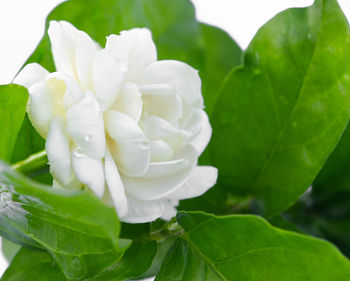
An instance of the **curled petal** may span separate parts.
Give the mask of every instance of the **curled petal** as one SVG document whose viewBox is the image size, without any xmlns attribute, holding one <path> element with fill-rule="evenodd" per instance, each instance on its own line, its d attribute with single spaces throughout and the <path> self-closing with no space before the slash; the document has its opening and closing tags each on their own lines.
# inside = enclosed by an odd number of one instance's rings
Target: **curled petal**
<svg viewBox="0 0 350 281">
<path fill-rule="evenodd" d="M 140 86 L 140 90 L 142 93 L 143 100 L 145 104 L 145 110 L 148 115 L 154 115 L 173 123 L 177 122 L 181 118 L 182 114 L 182 105 L 181 98 L 176 94 L 172 87 L 166 84 L 154 84 L 152 85 L 148 85 Z"/>
<path fill-rule="evenodd" d="M 141 178 L 149 179 L 162 177 L 171 175 L 185 168 L 188 164 L 188 160 L 183 158 L 182 159 L 178 159 L 170 161 L 160 162 L 154 162 L 150 163 L 148 168 L 145 174 L 140 177 Z"/>
<path fill-rule="evenodd" d="M 169 122 L 163 119 L 156 116 L 144 116 L 140 121 L 140 125 L 147 136 L 150 140 L 162 140 L 166 142 L 171 145 L 173 149 L 178 150 L 183 148 L 183 147 L 188 141 L 192 135 L 192 133 L 181 129 L 179 129 L 174 126 Z"/>
<path fill-rule="evenodd" d="M 124 187 L 117 168 L 113 159 L 109 151 L 110 150 L 107 150 L 105 160 L 105 174 L 106 180 L 111 196 L 119 217 L 122 217 L 126 215 L 128 209 L 126 196 L 124 191 Z"/>
<path fill-rule="evenodd" d="M 56 22 L 58 21 L 51 21 L 49 27 L 48 32 L 51 43 L 52 52 L 57 72 L 58 71 L 67 74 L 77 79 L 78 78 L 76 74 L 75 63 L 76 37 L 78 30 L 72 25 L 68 22 L 64 21 Z"/>
<path fill-rule="evenodd" d="M 46 84 L 54 101 L 56 101 L 56 107 L 59 106 L 59 110 L 63 110 L 62 103 L 65 109 L 67 109 L 73 105 L 82 98 L 82 93 L 80 88 L 76 81 L 70 76 L 62 73 L 55 72 L 50 74 L 46 78 Z"/>
<path fill-rule="evenodd" d="M 55 103 L 52 98 L 50 94 L 49 90 L 44 82 L 40 82 L 35 84 L 29 88 L 30 100 L 27 109 L 28 115 L 34 127 L 39 133 L 45 139 L 48 131 L 50 123 L 54 116 Z"/>
<path fill-rule="evenodd" d="M 213 186 L 214 186 L 217 180 L 218 172 L 216 168 L 209 166 L 196 166 L 193 170 L 185 183 L 181 187 L 170 193 L 167 197 L 172 200 L 180 200 L 187 199 L 200 196 Z"/>
<path fill-rule="evenodd" d="M 73 150 L 72 156 L 72 160 L 73 168 L 79 181 L 84 184 L 88 186 L 99 198 L 102 198 L 104 193 L 105 179 L 103 165 L 102 160 L 91 157 L 83 150 L 78 147 Z"/>
<path fill-rule="evenodd" d="M 192 107 L 203 108 L 203 99 L 201 91 L 201 81 L 197 70 L 186 64 L 182 62 L 173 60 L 164 60 L 155 62 L 148 66 L 142 74 L 142 78 L 139 83 L 143 85 L 150 84 L 169 84 L 182 99 L 186 99 Z"/>
<path fill-rule="evenodd" d="M 61 118 L 57 117 L 52 120 L 48 134 L 45 147 L 47 154 L 50 166 L 50 171 L 54 177 L 60 185 L 66 188 L 73 189 L 77 189 L 81 188 L 81 184 L 77 180 L 72 167 L 70 150 L 69 141 L 65 131 L 63 122 Z"/>
<path fill-rule="evenodd" d="M 165 207 L 163 201 L 161 200 L 146 201 L 138 199 L 132 196 L 128 195 L 128 211 L 126 215 L 120 218 L 123 221 L 129 223 L 143 223 L 153 221 L 162 216 L 165 211 Z"/>
<path fill-rule="evenodd" d="M 30 63 L 25 66 L 18 74 L 15 78 L 13 82 L 13 83 L 21 85 L 27 88 L 28 88 L 34 84 L 45 80 L 45 78 L 49 73 L 47 70 L 40 65 L 36 63 Z"/>
<path fill-rule="evenodd" d="M 144 28 L 136 28 L 126 31 L 122 31 L 120 35 L 110 35 L 107 39 L 106 48 L 121 64 L 124 69 L 128 71 L 127 77 L 127 81 L 132 82 L 136 82 L 140 74 L 147 66 L 156 61 L 157 57 L 156 47 L 152 39 L 152 34 L 148 29 Z"/>
<path fill-rule="evenodd" d="M 76 45 L 75 58 L 75 62 L 77 74 L 82 90 L 85 91 L 89 89 L 93 91 L 92 78 L 92 68 L 93 62 L 97 53 L 97 48 L 96 44 L 85 32 L 79 31 L 77 34 Z"/>
<path fill-rule="evenodd" d="M 116 59 L 109 54 L 106 50 L 100 50 L 97 54 L 94 60 L 93 65 L 92 73 L 93 77 L 93 82 L 96 96 L 103 110 L 111 106 L 115 101 L 122 86 L 125 76 L 121 71 L 118 63 Z"/>
<path fill-rule="evenodd" d="M 143 103 L 141 96 L 141 94 L 138 89 L 138 88 L 135 84 L 126 82 L 123 86 L 119 95 L 115 103 L 110 109 L 116 111 L 124 113 L 128 115 L 132 118 L 137 122 L 138 122 L 141 116 Z"/>
<path fill-rule="evenodd" d="M 181 186 L 186 181 L 197 162 L 197 158 L 198 156 L 196 150 L 191 146 L 187 146 L 181 152 L 178 156 L 178 158 L 187 158 L 188 164 L 184 168 L 170 175 L 165 176 L 156 178 L 133 178 L 122 175 L 124 186 L 128 193 L 137 198 L 141 200 L 155 200 L 164 198 Z"/>
<path fill-rule="evenodd" d="M 195 147 L 199 154 L 200 155 L 201 155 L 207 146 L 211 138 L 212 133 L 212 129 L 210 124 L 209 119 L 205 111 L 201 110 L 201 117 L 200 122 L 197 123 L 200 125 L 199 132 L 196 136 L 190 143 Z"/>
<path fill-rule="evenodd" d="M 151 157 L 151 161 L 154 162 L 169 161 L 169 160 L 173 159 L 173 150 L 169 144 L 162 140 L 156 140 L 154 141 L 150 141 Z"/>
<path fill-rule="evenodd" d="M 150 159 L 150 148 L 149 143 L 145 135 L 136 122 L 130 117 L 122 113 L 111 110 L 105 113 L 105 124 L 107 132 L 112 139 L 110 145 L 112 155 L 116 162 L 118 167 L 123 174 L 130 176 L 139 176 L 145 173 L 148 167 Z"/>
<path fill-rule="evenodd" d="M 76 144 L 92 157 L 99 159 L 104 158 L 106 151 L 106 143 L 102 111 L 96 99 L 92 93 L 88 91 L 83 98 L 69 109 L 66 114 L 67 130 L 68 133 L 72 138 Z"/>
</svg>

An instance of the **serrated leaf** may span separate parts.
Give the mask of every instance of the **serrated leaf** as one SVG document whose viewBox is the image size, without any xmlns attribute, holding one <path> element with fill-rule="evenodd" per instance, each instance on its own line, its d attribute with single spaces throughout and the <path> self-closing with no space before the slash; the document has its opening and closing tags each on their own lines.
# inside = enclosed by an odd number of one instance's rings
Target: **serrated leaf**
<svg viewBox="0 0 350 281">
<path fill-rule="evenodd" d="M 13 171 L 3 163 L 0 163 L 0 233 L 15 242 L 34 247 L 44 248 L 49 252 L 67 277 L 67 278 L 77 280 L 90 276 L 117 261 L 125 250 L 125 245 L 120 245 L 118 240 L 120 225 L 118 218 L 114 209 L 105 205 L 92 195 L 85 192 L 74 192 L 54 189 L 34 182 Z"/>
<path fill-rule="evenodd" d="M 26 111 L 26 107 L 28 96 L 27 89 L 21 86 L 13 84 L 8 85 L 0 85 L 0 158 L 6 161 L 10 160 L 16 140 L 19 131 Z"/>
<path fill-rule="evenodd" d="M 178 222 L 184 229 L 184 233 L 170 250 L 155 281 L 192 281 L 203 280 L 214 281 L 218 280 L 271 281 L 280 281 L 281 279 L 291 281 L 328 281 L 332 280 L 343 281 L 350 280 L 350 262 L 332 245 L 325 241 L 296 233 L 279 229 L 272 226 L 263 219 L 252 215 L 235 215 L 220 217 L 203 213 L 181 213 L 177 215 Z"/>
<path fill-rule="evenodd" d="M 244 55 L 244 66 L 233 71 L 226 82 L 216 105 L 213 122 L 214 131 L 211 149 L 212 160 L 219 170 L 219 182 L 234 193 L 253 193 L 260 199 L 260 206 L 267 215 L 276 214 L 286 209 L 298 199 L 307 189 L 336 145 L 348 121 L 350 112 L 350 35 L 348 23 L 336 0 L 317 0 L 313 6 L 307 8 L 289 9 L 279 14 L 260 29 Z"/>
</svg>

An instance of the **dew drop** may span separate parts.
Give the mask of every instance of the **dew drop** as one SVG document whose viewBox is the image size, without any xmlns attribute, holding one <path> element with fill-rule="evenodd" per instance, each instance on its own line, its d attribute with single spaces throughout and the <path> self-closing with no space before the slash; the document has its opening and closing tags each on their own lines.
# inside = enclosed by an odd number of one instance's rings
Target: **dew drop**
<svg viewBox="0 0 350 281">
<path fill-rule="evenodd" d="M 89 135 L 85 135 L 84 138 L 85 141 L 87 142 L 91 140 L 91 136 Z"/>
<path fill-rule="evenodd" d="M 78 147 L 78 148 L 74 150 L 73 154 L 75 158 L 81 158 L 85 156 L 85 154 L 82 148 Z"/>
</svg>

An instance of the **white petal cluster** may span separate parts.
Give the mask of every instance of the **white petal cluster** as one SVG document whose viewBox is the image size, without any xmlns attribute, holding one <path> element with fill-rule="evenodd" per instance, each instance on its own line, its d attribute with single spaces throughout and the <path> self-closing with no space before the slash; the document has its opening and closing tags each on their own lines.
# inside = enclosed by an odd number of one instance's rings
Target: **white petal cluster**
<svg viewBox="0 0 350 281">
<path fill-rule="evenodd" d="M 99 197 L 114 205 L 122 221 L 134 223 L 148 222 L 159 218 L 170 219 L 175 213 L 179 200 L 200 196 L 216 183 L 217 169 L 206 166 L 197 166 L 197 159 L 207 145 L 211 136 L 211 127 L 207 116 L 203 109 L 203 100 L 201 92 L 201 81 L 197 71 L 185 63 L 172 60 L 157 61 L 157 54 L 150 30 L 143 28 L 136 28 L 107 37 L 106 47 L 102 49 L 86 34 L 65 21 L 52 21 L 48 31 L 51 42 L 53 56 L 57 72 L 51 73 L 36 63 L 26 65 L 13 82 L 25 86 L 29 89 L 30 99 L 27 110 L 30 119 L 34 127 L 46 141 L 46 149 L 52 174 L 54 178 L 54 186 L 73 189 L 89 188 Z"/>
</svg>

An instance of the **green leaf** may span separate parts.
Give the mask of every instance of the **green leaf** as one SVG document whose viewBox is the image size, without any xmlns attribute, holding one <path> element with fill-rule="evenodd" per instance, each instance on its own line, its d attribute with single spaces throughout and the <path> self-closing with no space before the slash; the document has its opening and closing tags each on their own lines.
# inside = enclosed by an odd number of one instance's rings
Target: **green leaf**
<svg viewBox="0 0 350 281">
<path fill-rule="evenodd" d="M 103 270 L 91 278 L 88 278 L 87 281 L 103 281 L 107 280 L 120 281 L 137 278 L 141 276 L 149 270 L 157 253 L 158 247 L 156 241 L 150 241 L 144 243 L 134 242 L 131 246 L 125 253 L 121 259 L 116 263 Z"/>
<path fill-rule="evenodd" d="M 45 148 L 45 141 L 36 131 L 31 124 L 27 114 L 26 114 L 21 127 L 19 131 L 18 135 L 13 154 L 11 159 L 11 163 L 15 163 L 28 157 L 32 154 L 42 150 Z"/>
<path fill-rule="evenodd" d="M 244 55 L 244 66 L 233 71 L 226 82 L 215 107 L 213 125 L 214 130 L 211 149 L 211 154 L 214 164 L 218 167 L 220 175 L 219 182 L 232 192 L 244 194 L 249 193 L 255 194 L 260 201 L 260 207 L 267 215 L 276 214 L 286 209 L 306 191 L 336 145 L 348 121 L 350 112 L 350 35 L 348 23 L 336 0 L 317 0 L 312 7 L 286 10 L 275 17 L 260 29 Z"/>
<path fill-rule="evenodd" d="M 290 281 L 328 281 L 332 280 L 343 281 L 350 280 L 350 262 L 332 245 L 325 241 L 296 233 L 279 229 L 272 226 L 260 217 L 249 215 L 236 215 L 220 217 L 197 212 L 198 213 L 180 213 L 177 217 L 178 222 L 184 229 L 184 233 L 177 241 L 169 252 L 157 277 L 156 281 L 177 280 L 182 281 L 203 280 L 214 281 L 218 280 L 271 281 L 279 281 L 284 278 Z"/>
<path fill-rule="evenodd" d="M 35 247 L 45 248 L 53 257 L 68 279 L 79 279 L 90 276 L 117 261 L 123 253 L 125 248 L 118 239 L 120 228 L 119 220 L 114 209 L 105 205 L 94 196 L 85 192 L 74 192 L 54 189 L 34 182 L 13 171 L 4 164 L 0 162 L 0 233 L 15 242 Z"/>
<path fill-rule="evenodd" d="M 15 256 L 21 248 L 22 247 L 18 244 L 14 243 L 9 240 L 2 237 L 1 240 L 1 248 L 3 256 L 5 257 L 8 262 L 11 262 Z"/>
<path fill-rule="evenodd" d="M 0 85 L 0 150 L 0 158 L 6 161 L 10 160 L 16 140 L 19 131 L 26 111 L 26 106 L 28 98 L 28 94 L 26 88 L 13 84 L 8 85 Z"/>
<path fill-rule="evenodd" d="M 39 251 L 31 249 L 22 248 L 17 254 L 7 270 L 6 271 L 0 281 L 21 281 L 25 280 L 48 281 L 65 281 L 67 280 L 63 274 L 59 269 L 56 263 L 53 261 L 51 256 L 45 251 Z"/>
<path fill-rule="evenodd" d="M 350 191 L 350 126 L 348 125 L 341 138 L 336 148 L 329 157 L 327 161 L 318 175 L 313 184 L 314 189 L 324 193 L 331 193 L 336 191 L 345 190 Z"/>
<path fill-rule="evenodd" d="M 203 83 L 202 90 L 207 112 L 210 115 L 220 90 L 220 86 L 232 68 L 241 64 L 242 60 L 242 51 L 235 41 L 224 31 L 212 26 L 204 24 L 201 24 L 202 33 L 203 33 L 205 61 L 204 67 L 200 73 L 203 78 L 202 81 Z"/>
</svg>

